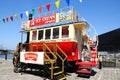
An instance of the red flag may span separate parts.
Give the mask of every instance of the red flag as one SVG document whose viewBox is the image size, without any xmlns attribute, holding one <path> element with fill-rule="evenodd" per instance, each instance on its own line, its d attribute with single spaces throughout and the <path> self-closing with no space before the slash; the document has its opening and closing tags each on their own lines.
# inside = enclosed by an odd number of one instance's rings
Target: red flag
<svg viewBox="0 0 120 80">
<path fill-rule="evenodd" d="M 8 22 L 8 17 L 6 17 L 6 22 Z"/>
<path fill-rule="evenodd" d="M 41 5 L 38 9 L 38 10 L 41 14 L 42 11 L 42 9 Z"/>
<path fill-rule="evenodd" d="M 13 16 L 10 16 L 11 21 L 13 21 Z"/>
<path fill-rule="evenodd" d="M 47 4 L 46 7 L 49 12 L 50 9 L 50 4 Z"/>
</svg>

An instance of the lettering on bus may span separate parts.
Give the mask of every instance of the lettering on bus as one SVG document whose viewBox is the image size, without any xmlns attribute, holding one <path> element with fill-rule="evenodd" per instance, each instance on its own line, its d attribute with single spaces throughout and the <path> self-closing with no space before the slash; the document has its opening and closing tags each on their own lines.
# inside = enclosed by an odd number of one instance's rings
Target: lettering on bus
<svg viewBox="0 0 120 80">
<path fill-rule="evenodd" d="M 54 23 L 56 22 L 56 14 L 52 14 L 47 16 L 46 16 L 32 20 L 30 20 L 29 27 L 32 27 L 39 26 L 47 24 Z"/>
<path fill-rule="evenodd" d="M 39 54 L 31 53 L 26 53 L 25 55 L 24 53 L 25 60 L 36 61 L 37 61 L 38 55 Z"/>
<path fill-rule="evenodd" d="M 72 20 L 72 11 L 67 11 L 69 12 L 61 12 L 59 16 L 59 20 L 60 22 L 68 20 Z"/>
</svg>

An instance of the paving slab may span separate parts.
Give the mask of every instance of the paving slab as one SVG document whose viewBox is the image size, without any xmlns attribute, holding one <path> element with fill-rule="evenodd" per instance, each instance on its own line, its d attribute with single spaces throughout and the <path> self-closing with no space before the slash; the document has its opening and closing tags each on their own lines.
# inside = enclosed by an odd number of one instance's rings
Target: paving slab
<svg viewBox="0 0 120 80">
<path fill-rule="evenodd" d="M 92 73 L 93 72 L 91 76 L 81 75 L 79 75 L 75 73 L 67 73 L 67 80 L 120 80 L 120 69 L 118 68 L 105 68 L 99 69 L 96 67 L 91 68 L 93 69 Z M 29 73 L 23 73 L 21 76 L 21 73 L 14 73 L 13 70 L 12 60 L 5 60 L 0 58 L 0 80 L 44 80 L 44 78 L 40 76 L 39 77 L 39 72 L 38 75 Z"/>
</svg>

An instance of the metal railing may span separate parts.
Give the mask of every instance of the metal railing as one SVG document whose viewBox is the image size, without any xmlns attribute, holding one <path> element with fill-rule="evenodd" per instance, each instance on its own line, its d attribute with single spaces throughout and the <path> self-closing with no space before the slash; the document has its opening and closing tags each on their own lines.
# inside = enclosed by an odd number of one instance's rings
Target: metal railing
<svg viewBox="0 0 120 80">
<path fill-rule="evenodd" d="M 55 74 L 54 73 L 54 63 L 58 62 L 57 61 L 57 57 L 58 58 L 62 61 L 61 64 L 62 62 L 61 68 L 62 66 L 62 71 L 61 69 L 60 73 L 64 73 L 64 61 L 66 60 L 67 56 L 63 50 L 58 46 L 60 45 L 54 44 L 47 44 L 44 42 L 41 44 L 37 44 L 36 42 L 36 50 L 34 50 L 34 45 L 33 47 L 34 44 L 27 43 L 23 44 L 20 44 L 16 52 L 18 52 L 19 55 L 19 51 L 22 51 L 23 50 L 25 45 L 30 47 L 26 47 L 29 49 L 25 52 L 30 51 L 37 51 L 35 52 L 43 51 L 44 53 L 44 63 L 45 65 L 48 61 L 51 65 L 50 69 L 51 71 L 51 79 L 55 78 L 54 77 L 54 75 L 58 75 L 59 73 L 59 72 Z M 52 59 L 49 55 L 49 54 L 53 56 Z M 39 50 L 39 47 L 43 49 Z M 62 57 L 61 55 L 62 53 Z"/>
</svg>

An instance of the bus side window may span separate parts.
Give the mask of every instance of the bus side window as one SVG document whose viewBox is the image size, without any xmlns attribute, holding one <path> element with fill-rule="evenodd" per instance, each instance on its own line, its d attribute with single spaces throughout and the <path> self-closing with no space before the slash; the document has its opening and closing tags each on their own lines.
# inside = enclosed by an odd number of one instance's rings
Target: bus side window
<svg viewBox="0 0 120 80">
<path fill-rule="evenodd" d="M 40 30 L 38 34 L 38 40 L 39 40 L 43 39 L 43 30 Z"/>
<path fill-rule="evenodd" d="M 69 26 L 66 26 L 62 27 L 62 38 L 67 38 L 69 35 Z"/>
<path fill-rule="evenodd" d="M 53 31 L 53 39 L 59 38 L 59 28 L 54 28 Z"/>
<path fill-rule="evenodd" d="M 51 29 L 47 29 L 45 32 L 45 39 L 50 39 L 51 31 Z"/>
<path fill-rule="evenodd" d="M 32 40 L 36 40 L 37 35 L 37 31 L 33 31 L 32 34 Z"/>
</svg>

